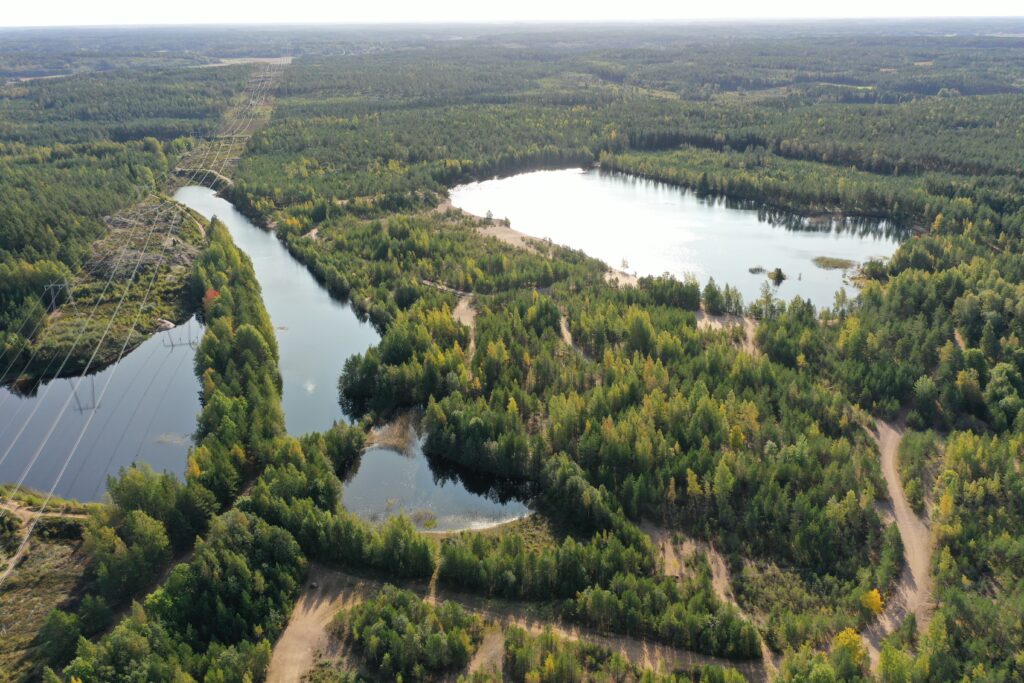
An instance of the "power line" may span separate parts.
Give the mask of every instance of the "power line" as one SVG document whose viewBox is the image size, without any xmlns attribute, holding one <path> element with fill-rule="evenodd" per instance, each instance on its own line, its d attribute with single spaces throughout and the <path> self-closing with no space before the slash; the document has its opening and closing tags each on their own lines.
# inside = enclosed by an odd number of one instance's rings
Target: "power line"
<svg viewBox="0 0 1024 683">
<path fill-rule="evenodd" d="M 172 168 L 169 167 L 154 175 L 154 188 L 169 180 L 174 173 Z M 53 291 L 55 283 L 50 283 L 44 286 L 44 292 L 38 297 L 45 308 L 49 309 L 49 306 L 44 299 L 48 292 Z M 268 69 L 258 76 L 254 76 L 252 80 L 256 80 L 260 89 L 262 89 L 263 85 L 262 81 L 272 69 Z M 0 375 L 0 379 L 7 376 L 16 361 L 17 355 L 11 362 L 11 363 L 2 375 Z M 84 263 L 72 277 L 72 280 L 77 280 L 82 274 L 85 269 Z M 136 204 L 143 202 L 153 195 L 153 192 L 146 192 Z M 72 290 L 72 285 L 65 277 L 64 281 L 66 290 L 70 294 Z M 33 336 L 45 318 L 38 318 L 36 327 L 29 339 Z M 204 161 L 209 158 L 210 150 L 204 149 L 202 152 Z M 8 352 L 8 348 L 0 349 L 0 360 Z M 19 329 L 19 335 L 28 319 L 27 315 Z M 195 175 L 202 169 L 196 169 L 193 173 L 188 182 L 194 179 Z M 129 241 L 128 240 L 122 248 L 122 254 L 128 249 Z M 195 148 L 188 153 L 187 152 L 185 158 L 191 159 Z M 251 102 L 245 109 L 251 109 Z M 221 136 L 214 134 L 214 140 Z M 31 364 L 31 360 L 26 366 L 26 368 Z M 116 272 L 116 266 L 112 271 Z M 222 142 L 218 139 L 218 143 Z M 45 376 L 46 371 L 43 372 Z M 19 376 L 23 373 L 19 373 Z"/>
<path fill-rule="evenodd" d="M 158 264 L 154 269 L 154 274 L 143 300 L 136 318 L 131 327 L 112 370 L 100 394 L 101 401 L 113 378 L 120 360 L 123 356 L 128 346 L 136 324 L 144 309 L 154 283 L 159 275 L 159 268 L 163 261 L 167 246 L 166 241 L 162 249 Z M 53 496 L 54 491 L 62 478 L 95 415 L 95 411 L 91 412 L 76 441 L 49 491 L 40 511 L 40 515 L 44 512 Z M 121 298 L 106 328 L 83 373 L 87 372 L 92 363 L 127 295 L 145 253 L 144 249 Z M 63 416 L 70 401 L 66 400 L 57 418 L 30 462 L 28 467 L 9 498 L 12 499 L 18 492 L 25 478 L 37 459 L 39 454 L 52 435 L 57 423 Z M 39 517 L 37 514 L 33 519 L 16 554 L 20 554 L 29 541 Z M 249 118 L 243 126 L 246 130 L 255 117 L 257 102 L 255 95 L 250 95 L 248 108 L 252 111 Z M 274 69 L 267 69 L 265 73 L 261 74 L 257 93 L 261 94 L 269 80 L 266 75 Z M 0 577 L 1 588 L 8 575 Z M 155 228 L 155 222 L 154 227 L 147 238 L 146 247 Z M 197 170 L 190 178 L 194 179 L 198 174 Z M 204 174 L 204 181 L 209 174 L 208 170 Z M 204 161 L 210 157 L 206 156 Z"/>
<path fill-rule="evenodd" d="M 116 264 L 88 318 L 82 325 L 74 342 L 68 351 L 56 373 L 59 376 L 78 344 L 87 325 L 92 319 L 113 279 L 117 269 Z M 102 343 L 105 339 L 110 327 L 130 289 L 139 265 L 145 254 L 145 247 L 140 253 L 139 260 L 136 265 L 115 311 L 107 325 L 105 331 L 82 373 L 83 377 L 89 370 Z M 52 383 L 45 388 L 43 396 L 36 402 L 30 415 L 22 425 L 0 460 L 0 465 L 4 462 L 15 445 L 23 434 L 26 427 L 31 422 L 39 408 L 49 394 Z M 56 422 L 60 420 L 66 410 L 69 401 L 65 401 L 60 413 L 44 439 L 43 446 L 48 441 L 56 426 Z M 204 153 L 204 162 L 208 160 L 210 156 L 216 153 L 218 160 L 224 143 L 219 143 Z M 162 212 L 159 210 L 153 221 L 145 246 L 148 247 L 148 243 L 156 229 Z M 33 457 L 18 483 L 19 489 L 38 457 L 39 450 Z M 132 240 L 128 239 L 125 248 L 118 256 L 117 262 L 119 263 L 121 258 L 127 249 L 127 245 Z M 202 170 L 198 169 L 191 174 L 190 181 L 195 179 Z M 135 223 L 131 229 L 133 233 L 141 224 Z M 204 182 L 208 172 L 203 174 Z"/>
<path fill-rule="evenodd" d="M 94 305 L 87 318 L 81 325 L 73 343 L 69 349 L 55 375 L 59 377 L 68 361 L 81 340 L 85 330 L 88 326 L 102 302 L 107 291 L 117 272 L 117 268 L 121 259 L 128 250 L 133 238 L 129 237 L 115 260 L 115 264 L 111 269 L 111 273 Z M 14 438 L 0 458 L 0 466 L 4 463 L 15 445 L 22 435 L 30 422 L 33 420 L 40 406 L 49 394 L 51 384 L 44 389 L 44 394 L 34 405 L 32 411 L 17 433 Z M 223 139 L 218 139 L 215 145 L 203 150 L 203 161 L 204 165 L 209 159 L 214 154 L 219 161 L 221 150 L 225 148 L 225 143 Z M 166 207 L 158 208 L 157 214 L 152 220 L 153 225 L 147 238 L 146 247 L 158 223 L 162 213 L 168 210 Z M 133 271 L 132 277 L 128 279 L 128 283 L 121 300 L 123 302 L 124 298 L 127 294 L 138 268 L 139 264 L 145 255 L 145 247 L 140 253 L 140 259 Z M 203 183 L 210 173 L 210 169 L 206 169 L 196 168 L 191 174 L 187 182 L 191 182 L 201 173 L 203 173 Z M 248 121 L 241 125 L 248 127 L 255 115 L 255 111 L 251 106 L 252 103 L 250 98 L 250 105 L 245 108 L 254 111 Z M 98 346 L 82 374 L 84 376 L 95 357 Z M 141 224 L 135 219 L 131 229 L 133 236 L 135 231 Z M 55 356 L 47 366 L 46 371 L 52 366 L 52 361 L 58 356 Z M 259 90 L 263 90 L 263 83 L 261 79 Z M 112 319 L 107 326 L 107 332 L 109 330 Z M 100 342 L 106 337 L 106 330 Z M 32 359 L 30 357 L 29 365 Z M 34 463 L 35 457 L 32 462 Z"/>
</svg>

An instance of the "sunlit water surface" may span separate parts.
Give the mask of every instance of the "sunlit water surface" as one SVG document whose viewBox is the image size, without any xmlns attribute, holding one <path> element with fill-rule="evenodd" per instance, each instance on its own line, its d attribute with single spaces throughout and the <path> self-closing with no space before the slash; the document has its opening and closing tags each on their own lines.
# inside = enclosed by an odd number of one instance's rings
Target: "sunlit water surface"
<svg viewBox="0 0 1024 683">
<path fill-rule="evenodd" d="M 705 199 L 676 187 L 627 175 L 596 170 L 571 169 L 528 173 L 459 186 L 450 192 L 453 205 L 475 215 L 510 219 L 512 228 L 533 237 L 550 239 L 555 243 L 581 250 L 611 266 L 639 276 L 669 273 L 679 278 L 691 273 L 703 283 L 713 277 L 719 285 L 731 284 L 739 290 L 747 304 L 757 298 L 767 278 L 765 272 L 780 267 L 787 277 L 773 292 L 787 301 L 797 295 L 819 306 L 831 306 L 839 288 L 853 296 L 855 289 L 846 282 L 850 273 L 841 269 L 825 269 L 813 263 L 816 257 L 838 257 L 859 264 L 871 259 L 889 257 L 898 246 L 901 232 L 882 222 L 826 221 L 822 224 L 779 215 L 770 221 L 766 209 L 735 208 L 722 199 Z"/>
</svg>

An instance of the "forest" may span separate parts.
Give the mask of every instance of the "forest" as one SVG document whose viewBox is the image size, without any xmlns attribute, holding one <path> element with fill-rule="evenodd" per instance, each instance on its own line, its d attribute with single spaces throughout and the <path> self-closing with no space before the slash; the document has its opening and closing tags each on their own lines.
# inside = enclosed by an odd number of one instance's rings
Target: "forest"
<svg viewBox="0 0 1024 683">
<path fill-rule="evenodd" d="M 107 273 L 123 257 L 123 238 L 107 239 L 116 227 L 143 221 L 160 225 L 183 221 L 152 201 L 166 191 L 172 170 L 201 139 L 217 131 L 232 99 L 247 84 L 248 66 L 211 69 L 119 69 L 101 73 L 86 73 L 76 77 L 10 82 L 0 89 L 0 349 L 19 353 L 27 375 L 38 377 L 53 373 L 60 363 L 54 360 L 71 346 L 68 318 L 61 322 L 47 315 L 68 303 L 72 287 L 78 292 L 74 305 L 101 307 L 115 299 L 103 284 L 119 273 Z M 182 317 L 184 277 L 162 278 L 154 303 L 164 317 Z M 84 368 L 89 355 L 83 343 L 64 371 Z M 186 218 L 177 238 L 199 247 L 195 229 Z M 184 248 L 178 258 L 190 259 Z"/>
<path fill-rule="evenodd" d="M 1012 681 L 1024 676 L 1024 518 L 1021 435 L 1024 430 L 1024 259 L 1024 42 L 978 21 L 941 40 L 946 24 L 752 27 L 601 27 L 594 30 L 481 27 L 452 40 L 447 28 L 413 34 L 348 31 L 270 32 L 267 53 L 295 55 L 277 84 L 268 123 L 249 137 L 222 195 L 275 235 L 330 293 L 373 323 L 381 343 L 349 358 L 336 382 L 340 410 L 353 419 L 322 433 L 289 436 L 284 428 L 277 343 L 251 264 L 217 220 L 206 226 L 184 292 L 207 326 L 194 363 L 202 404 L 184 479 L 138 464 L 109 479 L 107 497 L 80 526 L 86 564 L 82 595 L 47 616 L 38 636 L 35 675 L 46 681 L 261 681 L 313 565 L 383 585 L 334 616 L 329 634 L 351 656 L 319 667 L 310 680 L 492 680 L 739 681 L 754 667 L 777 681 Z M 74 77 L 8 83 L 0 96 L 0 328 L 5 348 L 20 348 L 22 321 L 44 324 L 49 303 L 35 296 L 42 283 L 74 274 L 105 229 L 103 218 L 147 194 L 180 157 L 215 131 L 254 67 L 186 68 L 246 52 L 238 35 L 216 50 L 199 30 L 161 63 L 156 48 L 127 53 L 120 37 L 81 36 L 85 58 L 20 43 L 0 59 L 5 74 L 75 71 Z M 548 242 L 507 243 L 486 233 L 502 222 L 453 209 L 447 192 L 461 183 L 532 170 L 594 165 L 753 208 L 801 230 L 825 218 L 895 235 L 903 242 L 893 256 L 858 268 L 856 295 L 838 294 L 831 308 L 780 299 L 770 284 L 747 302 L 730 283 L 666 275 L 620 285 L 599 260 Z M 516 524 L 490 532 L 425 533 L 403 515 L 374 524 L 344 509 L 340 496 L 373 428 L 415 414 L 427 457 L 526 491 L 542 535 Z M 910 512 L 927 527 L 932 604 L 879 631 L 899 599 L 915 549 L 905 546 L 879 425 L 899 431 L 894 467 Z M 717 663 L 658 672 L 557 628 L 652 643 Z M 549 628 L 499 627 L 473 605 L 532 610 Z M 502 653 L 492 674 L 466 669 L 488 642 Z M 0 515 L 0 545 L 19 535 L 17 524 Z M 472 327 L 452 315 L 469 302 Z M 750 324 L 712 326 L 731 315 Z M 54 184 L 68 190 L 37 201 Z"/>
</svg>

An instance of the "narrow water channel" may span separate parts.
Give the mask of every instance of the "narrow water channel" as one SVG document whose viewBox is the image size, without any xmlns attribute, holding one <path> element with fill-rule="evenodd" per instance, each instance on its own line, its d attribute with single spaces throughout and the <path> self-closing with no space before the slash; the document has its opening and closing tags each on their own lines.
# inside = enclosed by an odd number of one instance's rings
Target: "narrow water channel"
<svg viewBox="0 0 1024 683">
<path fill-rule="evenodd" d="M 204 329 L 194 318 L 186 324 L 153 336 L 116 364 L 86 378 L 57 379 L 41 384 L 31 396 L 0 387 L 0 484 L 24 479 L 25 486 L 46 492 L 56 483 L 55 495 L 87 501 L 103 498 L 107 477 L 138 461 L 182 476 L 200 408 L 198 383 L 194 375 L 194 353 Z M 177 200 L 209 218 L 216 216 L 226 225 L 237 245 L 251 258 L 279 342 L 286 427 L 293 436 L 328 429 L 337 421 L 347 419 L 338 405 L 336 383 L 346 360 L 380 341 L 372 325 L 359 319 L 351 306 L 334 301 L 303 265 L 294 259 L 274 235 L 255 226 L 229 203 L 206 187 L 184 187 L 175 194 Z M 454 471 L 428 461 L 414 435 L 406 454 L 386 447 L 369 448 L 344 488 L 343 503 L 367 520 L 381 520 L 393 514 L 406 513 L 423 528 L 451 530 L 485 527 L 524 515 L 529 509 L 507 491 L 498 491 L 490 481 L 470 481 Z M 82 439 L 64 475 L 57 477 L 77 439 Z"/>
<path fill-rule="evenodd" d="M 339 407 L 336 384 L 347 358 L 378 343 L 380 339 L 372 325 L 360 320 L 350 305 L 337 302 L 289 252 L 273 234 L 257 227 L 225 200 L 206 187 L 185 187 L 176 192 L 175 199 L 208 218 L 216 216 L 229 230 L 237 246 L 251 258 L 278 341 L 283 382 L 283 405 L 288 432 L 295 436 L 328 429 L 337 421 L 347 419 Z M 412 447 L 404 454 L 390 448 L 376 447 L 368 449 L 342 491 L 345 506 L 364 518 L 375 522 L 398 513 L 408 514 L 421 528 L 448 530 L 483 527 L 527 514 L 527 506 L 480 483 L 468 483 L 456 474 L 431 465 L 414 437 Z"/>
<path fill-rule="evenodd" d="M 294 258 L 273 234 L 254 225 L 230 203 L 205 187 L 192 186 L 179 189 L 174 198 L 209 219 L 215 216 L 228 228 L 236 245 L 249 256 L 262 289 L 263 300 L 275 328 L 280 351 L 280 365 L 283 381 L 283 405 L 288 432 L 296 436 L 328 429 L 337 421 L 345 419 L 337 399 L 337 380 L 347 359 L 379 342 L 380 337 L 370 323 L 361 321 L 350 306 L 332 299 L 303 265 Z"/>
</svg>

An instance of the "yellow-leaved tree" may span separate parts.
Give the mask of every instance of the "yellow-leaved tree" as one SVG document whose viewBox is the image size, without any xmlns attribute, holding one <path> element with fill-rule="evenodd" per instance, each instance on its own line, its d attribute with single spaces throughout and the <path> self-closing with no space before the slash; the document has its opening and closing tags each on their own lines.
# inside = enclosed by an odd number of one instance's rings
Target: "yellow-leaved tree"
<svg viewBox="0 0 1024 683">
<path fill-rule="evenodd" d="M 861 598 L 861 603 L 864 608 L 873 615 L 877 616 L 881 614 L 884 608 L 884 601 L 878 589 L 874 588 L 864 593 Z"/>
</svg>

